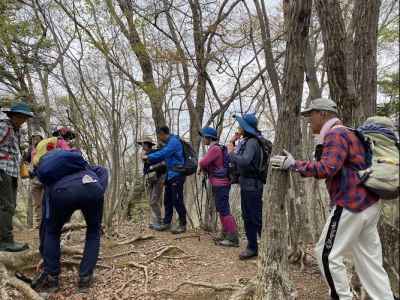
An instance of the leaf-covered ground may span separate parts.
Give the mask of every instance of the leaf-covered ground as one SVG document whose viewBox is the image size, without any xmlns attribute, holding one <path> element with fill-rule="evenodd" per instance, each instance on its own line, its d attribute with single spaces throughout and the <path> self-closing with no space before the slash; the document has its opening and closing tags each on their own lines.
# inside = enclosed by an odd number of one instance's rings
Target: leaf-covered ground
<svg viewBox="0 0 400 300">
<path fill-rule="evenodd" d="M 243 262 L 238 260 L 238 255 L 241 248 L 222 248 L 215 245 L 210 235 L 204 232 L 192 231 L 178 237 L 167 232 L 160 233 L 151 231 L 143 226 L 135 224 L 126 224 L 120 226 L 113 237 L 103 237 L 101 252 L 101 257 L 97 271 L 95 285 L 85 294 L 79 294 L 77 288 L 77 272 L 79 257 L 69 256 L 63 258 L 63 268 L 61 278 L 61 288 L 59 292 L 48 297 L 50 299 L 72 299 L 76 300 L 91 299 L 226 299 L 231 295 L 233 288 L 244 284 L 254 277 L 257 266 L 255 260 Z M 299 265 L 291 265 L 291 277 L 297 289 L 299 299 L 326 299 L 327 290 L 314 263 L 310 263 L 301 273 Z M 79 248 L 83 247 L 85 230 L 76 230 L 63 235 L 65 245 Z M 35 248 L 37 244 L 37 232 L 32 230 L 23 232 L 17 234 L 19 239 L 28 239 Z M 9 291 L 11 299 L 24 299 L 17 292 Z M 136 237 L 141 237 L 145 240 L 132 240 Z M 206 287 L 212 284 L 215 288 Z"/>
</svg>

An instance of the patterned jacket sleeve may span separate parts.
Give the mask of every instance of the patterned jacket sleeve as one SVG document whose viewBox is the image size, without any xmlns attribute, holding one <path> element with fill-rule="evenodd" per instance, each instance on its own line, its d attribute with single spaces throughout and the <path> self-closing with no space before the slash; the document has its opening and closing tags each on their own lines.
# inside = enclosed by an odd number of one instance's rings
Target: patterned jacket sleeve
<svg viewBox="0 0 400 300">
<path fill-rule="evenodd" d="M 8 134 L 9 128 L 7 123 L 5 122 L 0 122 L 0 144 L 4 141 Z"/>
<path fill-rule="evenodd" d="M 295 171 L 300 173 L 303 177 L 314 177 L 320 179 L 332 177 L 337 174 L 342 167 L 347 156 L 348 150 L 348 144 L 345 137 L 345 131 L 339 128 L 330 131 L 325 137 L 323 151 L 322 156 L 320 161 L 296 161 L 294 168 Z"/>
</svg>

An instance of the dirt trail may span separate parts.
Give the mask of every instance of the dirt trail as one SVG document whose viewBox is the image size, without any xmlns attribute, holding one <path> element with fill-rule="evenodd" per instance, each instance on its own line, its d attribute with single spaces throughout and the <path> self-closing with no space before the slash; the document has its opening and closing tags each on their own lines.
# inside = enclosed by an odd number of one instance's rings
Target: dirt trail
<svg viewBox="0 0 400 300">
<path fill-rule="evenodd" d="M 129 224 L 118 227 L 118 236 L 110 238 L 103 238 L 99 266 L 96 272 L 96 282 L 87 294 L 79 294 L 76 287 L 78 263 L 79 259 L 68 257 L 68 261 L 64 262 L 61 278 L 61 290 L 56 294 L 52 295 L 49 299 L 97 300 L 116 299 L 227 299 L 230 294 L 229 287 L 225 289 L 229 284 L 243 284 L 250 280 L 256 273 L 257 266 L 255 260 L 245 262 L 237 260 L 240 248 L 223 248 L 215 246 L 210 235 L 204 232 L 191 231 L 179 237 L 167 232 L 160 233 L 151 231 L 139 225 Z M 310 300 L 326 299 L 326 289 L 315 266 L 307 266 L 303 272 L 299 272 L 299 266 L 291 266 L 291 277 L 297 288 L 299 299 Z M 83 246 L 84 230 L 71 232 L 65 244 L 69 246 Z M 207 288 L 183 285 L 176 291 L 169 293 L 186 281 L 201 283 L 206 283 L 224 287 L 219 291 Z M 134 237 L 141 236 L 148 237 L 150 234 L 152 238 L 121 245 L 119 243 L 128 241 Z M 20 239 L 32 238 L 38 234 L 34 231 L 17 234 Z M 37 246 L 37 237 L 30 241 Z M 15 294 L 15 299 L 24 299 Z"/>
</svg>

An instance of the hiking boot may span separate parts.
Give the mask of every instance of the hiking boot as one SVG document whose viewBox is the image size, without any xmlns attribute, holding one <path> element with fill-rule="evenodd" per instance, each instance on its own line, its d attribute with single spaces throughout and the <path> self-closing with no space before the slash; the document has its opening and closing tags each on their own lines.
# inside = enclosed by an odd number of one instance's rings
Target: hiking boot
<svg viewBox="0 0 400 300">
<path fill-rule="evenodd" d="M 257 251 L 246 248 L 246 249 L 239 254 L 239 259 L 242 260 L 246 260 L 250 259 L 254 257 L 257 257 L 258 255 Z"/>
<path fill-rule="evenodd" d="M 93 275 L 89 275 L 87 276 L 83 276 L 79 278 L 78 287 L 80 292 L 87 292 L 87 291 L 92 285 L 94 281 L 94 277 Z"/>
<path fill-rule="evenodd" d="M 227 233 L 225 239 L 224 239 L 218 242 L 218 245 L 226 247 L 239 247 L 239 241 L 238 234 L 236 233 Z"/>
<path fill-rule="evenodd" d="M 53 293 L 57 291 L 59 287 L 59 283 L 58 276 L 53 276 L 44 272 L 40 272 L 32 281 L 31 286 L 34 290 L 47 293 Z"/>
<path fill-rule="evenodd" d="M 0 251 L 11 252 L 20 252 L 29 249 L 29 247 L 27 243 L 20 243 L 13 241 L 9 242 L 0 242 Z"/>
<path fill-rule="evenodd" d="M 159 231 L 161 231 L 161 228 L 162 224 L 158 223 L 152 223 L 148 225 L 149 229 Z"/>
<path fill-rule="evenodd" d="M 181 225 L 177 226 L 171 230 L 171 233 L 174 234 L 182 234 L 186 232 L 186 225 Z"/>
<path fill-rule="evenodd" d="M 167 231 L 171 229 L 171 224 L 161 224 L 157 227 L 154 227 L 154 230 L 159 231 Z"/>
<path fill-rule="evenodd" d="M 226 239 L 226 233 L 223 231 L 221 231 L 218 236 L 215 236 L 214 235 L 213 240 L 215 243 L 219 243 L 221 241 Z"/>
</svg>

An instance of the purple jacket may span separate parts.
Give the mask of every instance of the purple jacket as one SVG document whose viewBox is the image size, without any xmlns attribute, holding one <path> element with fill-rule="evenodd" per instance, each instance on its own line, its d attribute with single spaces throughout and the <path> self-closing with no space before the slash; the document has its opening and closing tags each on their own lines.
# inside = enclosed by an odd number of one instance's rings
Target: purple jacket
<svg viewBox="0 0 400 300">
<path fill-rule="evenodd" d="M 220 170 L 220 169 L 224 168 L 224 157 L 223 151 L 218 144 L 213 144 L 208 150 L 204 157 L 200 160 L 199 164 L 200 168 L 206 172 L 209 176 L 209 181 L 212 186 L 230 186 L 230 181 L 228 177 L 221 178 L 213 176 L 216 170 Z"/>
</svg>

